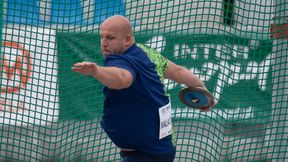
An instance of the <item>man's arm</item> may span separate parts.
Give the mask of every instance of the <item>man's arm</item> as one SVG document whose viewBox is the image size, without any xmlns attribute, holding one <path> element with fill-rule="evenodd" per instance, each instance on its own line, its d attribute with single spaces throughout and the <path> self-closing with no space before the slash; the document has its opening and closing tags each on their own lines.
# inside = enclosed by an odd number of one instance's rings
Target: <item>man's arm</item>
<svg viewBox="0 0 288 162">
<path fill-rule="evenodd" d="M 110 88 L 111 89 L 122 89 L 127 88 L 132 84 L 133 78 L 131 73 L 127 70 L 121 68 L 113 67 L 103 67 L 91 62 L 80 62 L 82 63 L 77 63 L 73 65 L 72 70 L 81 74 L 85 75 L 89 75 L 95 78 L 104 85 Z"/>
<path fill-rule="evenodd" d="M 186 68 L 175 64 L 172 62 L 168 60 L 168 66 L 164 74 L 164 77 L 172 80 L 179 83 L 184 84 L 187 86 L 194 87 L 200 87 L 207 90 L 207 89 L 204 83 L 196 76 L 190 71 Z M 205 107 L 200 110 L 202 112 L 209 111 L 211 106 L 207 106 L 209 107 Z M 216 104 L 215 103 L 214 99 L 212 102 L 213 102 L 212 105 Z"/>
<path fill-rule="evenodd" d="M 207 89 L 202 81 L 190 71 L 186 68 L 175 64 L 172 62 L 168 60 L 168 67 L 165 72 L 164 75 L 165 78 L 172 80 L 179 83 L 184 84 L 187 86 L 194 87 L 201 87 L 205 89 Z"/>
</svg>

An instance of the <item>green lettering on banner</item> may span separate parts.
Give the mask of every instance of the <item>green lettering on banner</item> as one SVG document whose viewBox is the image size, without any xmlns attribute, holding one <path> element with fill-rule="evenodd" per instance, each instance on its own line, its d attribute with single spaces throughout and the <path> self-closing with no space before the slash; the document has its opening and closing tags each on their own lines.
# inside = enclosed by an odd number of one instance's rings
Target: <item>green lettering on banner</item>
<svg viewBox="0 0 288 162">
<path fill-rule="evenodd" d="M 135 34 L 137 43 L 143 43 L 149 45 L 154 48 L 166 57 L 177 64 L 185 66 L 201 78 L 217 100 L 217 104 L 212 111 L 205 115 L 209 117 L 216 117 L 234 120 L 251 119 L 262 122 L 267 120 L 271 111 L 272 89 L 271 76 L 272 42 L 269 40 L 254 40 L 236 37 L 220 35 L 189 35 L 185 36 L 165 35 L 141 35 Z M 78 116 L 83 113 L 85 119 L 89 119 L 101 115 L 103 102 L 102 87 L 99 83 L 92 78 L 80 76 L 70 71 L 72 65 L 79 61 L 95 61 L 101 64 L 103 60 L 100 50 L 100 42 L 98 34 L 57 33 L 58 44 L 60 95 L 60 117 L 67 118 Z M 181 117 L 181 113 L 190 113 L 184 118 L 197 118 L 202 116 L 198 111 L 188 111 L 185 107 L 178 99 L 178 93 L 183 85 L 170 81 L 166 81 L 166 86 L 171 96 L 172 106 L 176 117 Z M 68 104 L 72 99 L 73 103 Z"/>
</svg>

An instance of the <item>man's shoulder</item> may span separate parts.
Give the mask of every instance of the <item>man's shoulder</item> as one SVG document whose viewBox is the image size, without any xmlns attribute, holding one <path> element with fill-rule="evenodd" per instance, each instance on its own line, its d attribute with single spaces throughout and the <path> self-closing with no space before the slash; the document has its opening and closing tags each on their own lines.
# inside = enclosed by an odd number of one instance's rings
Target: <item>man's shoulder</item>
<svg viewBox="0 0 288 162">
<path fill-rule="evenodd" d="M 153 48 L 145 44 L 137 43 L 137 47 L 143 50 L 144 52 L 149 53 L 153 53 L 158 54 L 158 52 Z"/>
</svg>

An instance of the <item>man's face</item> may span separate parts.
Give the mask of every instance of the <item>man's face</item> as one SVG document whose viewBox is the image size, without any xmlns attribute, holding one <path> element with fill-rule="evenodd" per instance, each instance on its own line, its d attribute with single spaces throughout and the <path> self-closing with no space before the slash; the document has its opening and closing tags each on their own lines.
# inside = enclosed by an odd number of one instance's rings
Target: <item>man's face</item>
<svg viewBox="0 0 288 162">
<path fill-rule="evenodd" d="M 110 54 L 121 54 L 126 51 L 125 41 L 126 43 L 126 38 L 123 33 L 119 32 L 121 31 L 114 30 L 104 27 L 100 29 L 101 45 L 101 47 L 102 53 L 104 57 Z"/>
</svg>

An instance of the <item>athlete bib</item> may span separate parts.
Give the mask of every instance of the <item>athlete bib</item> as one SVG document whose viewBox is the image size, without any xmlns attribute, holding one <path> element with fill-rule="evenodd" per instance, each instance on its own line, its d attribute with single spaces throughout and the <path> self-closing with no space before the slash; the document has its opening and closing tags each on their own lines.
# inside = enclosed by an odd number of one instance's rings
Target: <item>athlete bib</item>
<svg viewBox="0 0 288 162">
<path fill-rule="evenodd" d="M 159 139 L 161 139 L 168 136 L 169 135 L 171 135 L 172 131 L 172 121 L 171 119 L 172 113 L 170 101 L 168 104 L 160 108 L 159 109 L 160 124 L 159 131 L 160 129 L 159 134 Z"/>
</svg>

